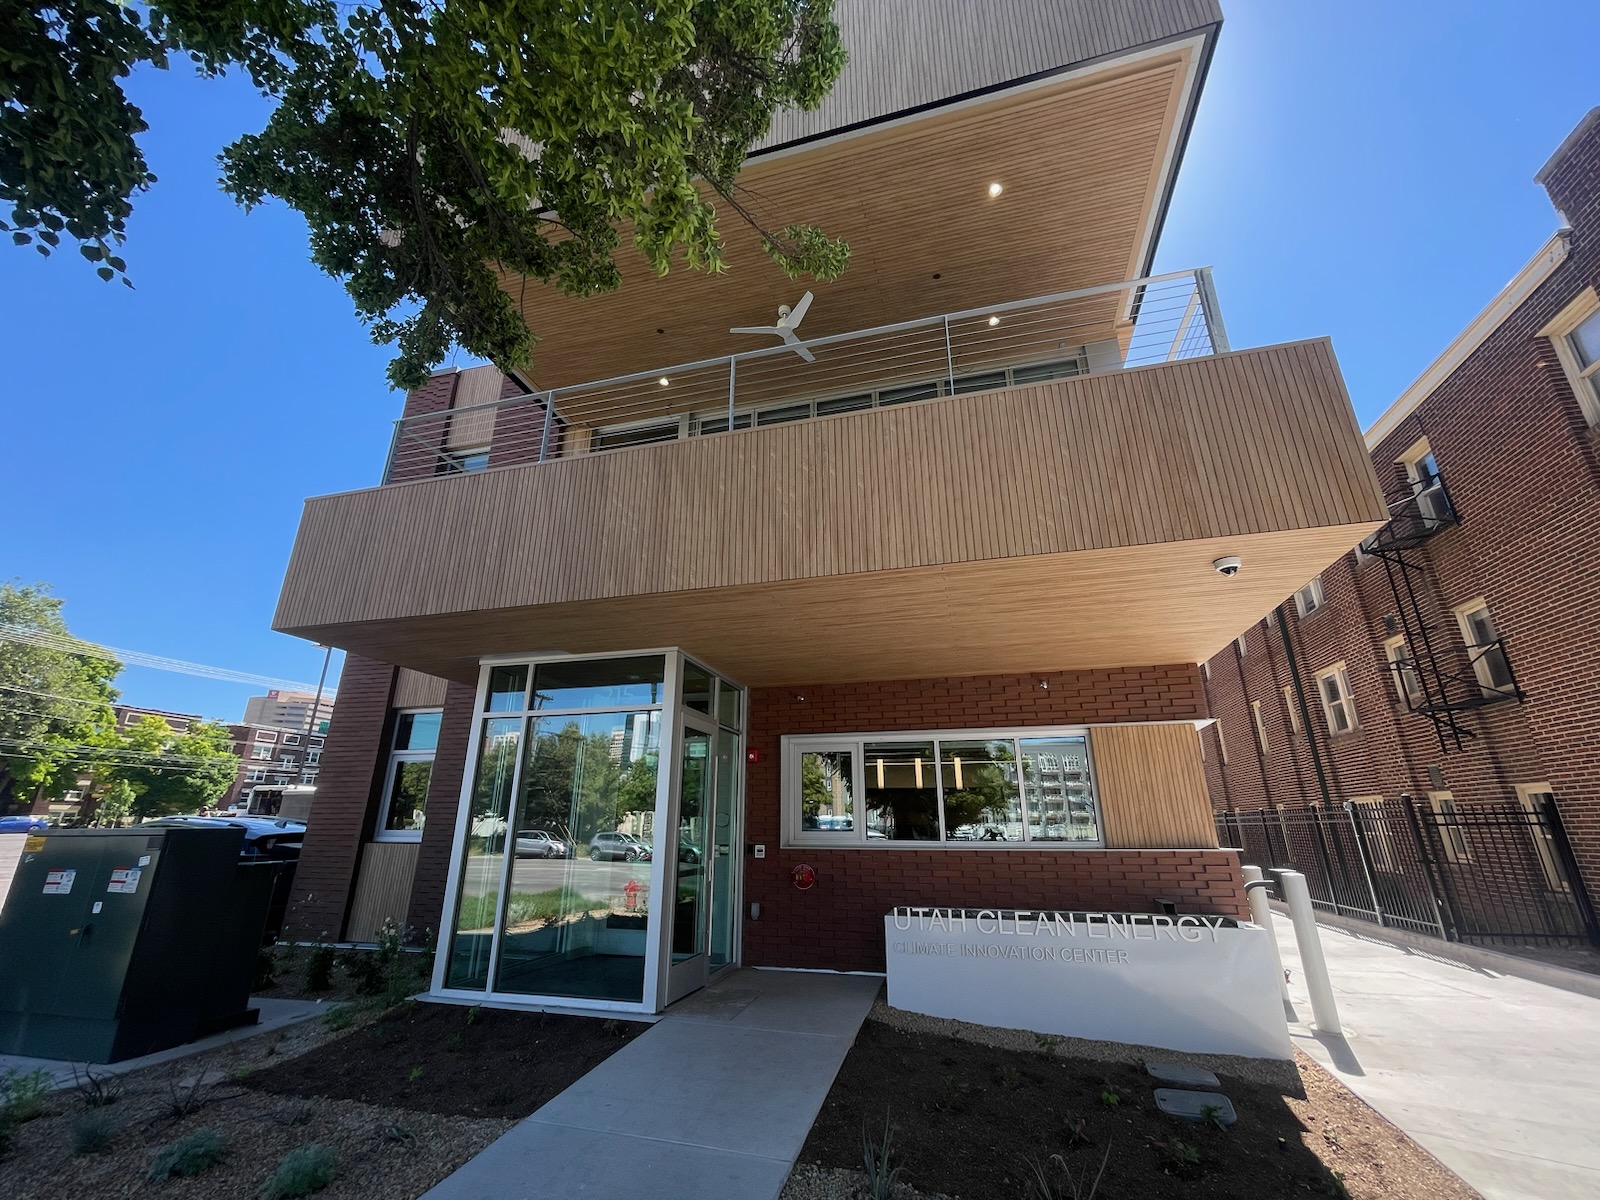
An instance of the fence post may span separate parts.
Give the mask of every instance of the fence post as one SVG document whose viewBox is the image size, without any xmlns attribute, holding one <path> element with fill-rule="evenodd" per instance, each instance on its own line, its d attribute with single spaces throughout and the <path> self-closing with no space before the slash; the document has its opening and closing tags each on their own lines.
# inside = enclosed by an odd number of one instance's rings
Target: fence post
<svg viewBox="0 0 1600 1200">
<path fill-rule="evenodd" d="M 393 430 L 381 481 L 384 485 L 389 482 L 395 464 L 403 419 L 398 419 L 393 422 Z"/>
<path fill-rule="evenodd" d="M 1567 877 L 1581 919 L 1590 942 L 1600 947 L 1600 921 L 1588 892 L 1576 858 L 1558 811 L 1551 797 L 1541 796 L 1536 802 L 1538 811 L 1550 832 L 1552 841 Z"/>
<path fill-rule="evenodd" d="M 949 318 L 947 314 L 943 319 L 943 328 L 947 362 L 947 373 L 950 396 L 955 394 L 955 380 L 953 366 L 953 351 L 950 332 Z"/>
<path fill-rule="evenodd" d="M 1309 808 L 1310 823 L 1313 830 L 1315 848 L 1322 868 L 1329 901 L 1335 913 L 1342 915 L 1342 905 L 1339 898 L 1338 884 L 1342 879 L 1335 876 L 1329 851 L 1324 827 L 1326 811 L 1313 803 Z"/>
<path fill-rule="evenodd" d="M 1347 800 L 1343 806 L 1352 828 L 1357 854 L 1372 902 L 1375 919 L 1381 927 L 1387 924 L 1375 890 L 1361 820 L 1357 813 L 1357 806 Z"/>
<path fill-rule="evenodd" d="M 1212 276 L 1212 267 L 1200 267 L 1195 272 L 1196 289 L 1201 301 L 1213 352 L 1219 354 L 1228 352 L 1230 348 Z"/>
<path fill-rule="evenodd" d="M 553 422 L 554 412 L 553 404 L 554 390 L 546 393 L 544 399 L 544 415 L 539 454 L 539 462 L 543 463 L 547 460 L 550 429 Z"/>
<path fill-rule="evenodd" d="M 1280 871 L 1278 875 L 1294 926 L 1302 967 L 1310 997 L 1314 1019 L 1319 1031 L 1335 1035 L 1343 1033 L 1305 877 L 1297 871 Z"/>
<path fill-rule="evenodd" d="M 1459 939 L 1460 922 L 1448 892 L 1444 892 L 1446 904 L 1450 909 L 1451 925 L 1458 936 L 1452 939 L 1452 930 L 1446 927 L 1438 902 L 1438 894 L 1445 889 L 1438 881 L 1440 873 L 1427 844 L 1415 806 L 1414 798 L 1402 792 L 1400 798 L 1404 805 L 1418 858 L 1423 870 L 1424 879 L 1441 938 L 1447 941 Z"/>
<path fill-rule="evenodd" d="M 736 381 L 736 356 L 729 355 L 729 362 L 728 424 L 727 431 L 732 432 L 734 428 Z"/>
</svg>

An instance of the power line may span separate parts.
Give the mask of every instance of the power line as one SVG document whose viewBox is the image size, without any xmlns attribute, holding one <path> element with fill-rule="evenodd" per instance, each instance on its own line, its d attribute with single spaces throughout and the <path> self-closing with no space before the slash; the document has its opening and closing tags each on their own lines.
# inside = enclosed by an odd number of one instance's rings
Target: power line
<svg viewBox="0 0 1600 1200">
<path fill-rule="evenodd" d="M 95 644 L 67 635 L 35 628 L 0 623 L 0 639 L 92 658 L 230 682 L 251 684 L 272 689 L 311 692 L 315 690 L 314 685 L 201 664 L 140 652 Z"/>
<path fill-rule="evenodd" d="M 40 697 L 91 706 L 103 706 L 109 709 L 113 706 L 114 702 L 109 700 L 93 700 L 36 690 L 13 685 L 0 684 L 0 691 L 18 692 Z"/>
<path fill-rule="evenodd" d="M 142 751 L 113 747 L 102 747 L 86 743 L 51 743 L 32 740 L 0 737 L 0 747 L 9 747 L 21 754 L 52 757 L 63 751 L 77 752 L 88 757 L 68 759 L 67 761 L 98 761 L 132 766 L 143 765 L 151 766 L 188 764 L 197 765 L 239 761 L 235 755 L 186 755 L 155 751 Z"/>
</svg>

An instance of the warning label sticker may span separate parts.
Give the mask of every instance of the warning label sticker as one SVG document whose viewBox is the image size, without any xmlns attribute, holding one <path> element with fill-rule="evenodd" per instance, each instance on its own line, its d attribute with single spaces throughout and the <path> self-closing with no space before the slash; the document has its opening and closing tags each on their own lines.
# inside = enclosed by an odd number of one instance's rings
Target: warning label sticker
<svg viewBox="0 0 1600 1200">
<path fill-rule="evenodd" d="M 55 894 L 65 895 L 71 893 L 77 870 L 70 868 L 64 869 L 52 869 L 47 872 L 42 894 L 50 895 Z"/>
<path fill-rule="evenodd" d="M 138 889 L 139 882 L 142 872 L 140 868 L 119 868 L 113 870 L 107 890 L 109 894 L 135 894 Z"/>
</svg>

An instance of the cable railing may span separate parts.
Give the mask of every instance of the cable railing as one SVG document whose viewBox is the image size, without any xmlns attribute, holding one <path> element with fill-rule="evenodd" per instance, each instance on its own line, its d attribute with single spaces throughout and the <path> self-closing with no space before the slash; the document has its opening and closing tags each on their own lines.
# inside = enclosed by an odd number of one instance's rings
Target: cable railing
<svg viewBox="0 0 1600 1200">
<path fill-rule="evenodd" d="M 387 483 L 526 464 L 766 426 L 1215 354 L 1229 349 L 1208 267 L 996 304 L 868 329 L 825 336 L 433 413 L 397 420 L 383 482 Z"/>
</svg>

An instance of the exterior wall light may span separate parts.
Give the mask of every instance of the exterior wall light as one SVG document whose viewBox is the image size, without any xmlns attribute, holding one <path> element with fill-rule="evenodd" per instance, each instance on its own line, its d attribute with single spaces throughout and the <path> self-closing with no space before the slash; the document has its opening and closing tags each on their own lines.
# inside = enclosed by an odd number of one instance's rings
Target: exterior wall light
<svg viewBox="0 0 1600 1200">
<path fill-rule="evenodd" d="M 988 324 L 991 328 L 999 325 L 1000 319 L 998 315 L 991 315 L 988 319 Z"/>
<path fill-rule="evenodd" d="M 989 183 L 988 190 L 988 194 L 990 198 L 996 198 L 1000 196 L 1004 190 L 1003 186 L 999 181 Z"/>
<path fill-rule="evenodd" d="M 663 387 L 669 386 L 670 381 L 668 377 L 663 376 L 658 379 L 659 385 Z"/>
</svg>

